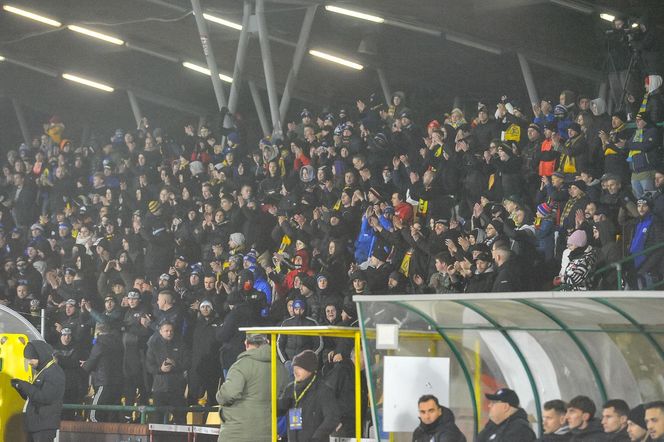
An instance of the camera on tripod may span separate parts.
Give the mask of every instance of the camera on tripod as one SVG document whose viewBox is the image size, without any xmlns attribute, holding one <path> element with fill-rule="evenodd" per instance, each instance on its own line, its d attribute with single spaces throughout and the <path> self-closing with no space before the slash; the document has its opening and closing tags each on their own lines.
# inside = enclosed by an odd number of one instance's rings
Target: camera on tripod
<svg viewBox="0 0 664 442">
<path fill-rule="evenodd" d="M 617 36 L 622 40 L 625 39 L 630 43 L 635 39 L 642 34 L 641 28 L 636 20 L 630 19 L 624 19 L 620 20 L 622 24 L 620 27 L 615 27 L 615 25 L 618 20 L 617 18 L 614 22 L 614 27 L 605 31 L 605 34 L 608 36 L 612 35 Z"/>
</svg>

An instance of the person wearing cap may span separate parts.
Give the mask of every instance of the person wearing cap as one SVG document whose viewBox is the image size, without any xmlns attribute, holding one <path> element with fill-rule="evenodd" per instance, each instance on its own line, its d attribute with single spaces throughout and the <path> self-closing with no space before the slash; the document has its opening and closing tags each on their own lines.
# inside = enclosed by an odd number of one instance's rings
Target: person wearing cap
<svg viewBox="0 0 664 442">
<path fill-rule="evenodd" d="M 132 288 L 127 294 L 127 308 L 124 313 L 122 338 L 123 348 L 122 370 L 123 374 L 123 394 L 126 404 L 136 404 L 143 405 L 147 404 L 148 394 L 144 370 L 147 345 L 147 341 L 153 333 L 149 326 L 143 325 L 141 319 L 147 317 L 150 312 L 150 307 L 142 302 L 140 292 Z"/>
<path fill-rule="evenodd" d="M 595 265 L 597 258 L 597 253 L 593 246 L 588 242 L 588 235 L 585 230 L 575 230 L 567 239 L 567 248 L 563 254 L 560 276 L 560 282 L 564 285 L 567 290 L 582 291 L 590 290 L 592 281 L 590 277 Z M 558 281 L 556 279 L 555 285 Z"/>
<path fill-rule="evenodd" d="M 63 328 L 60 332 L 58 342 L 54 344 L 54 351 L 53 355 L 64 372 L 65 376 L 65 391 L 63 401 L 64 403 L 75 404 L 81 402 L 86 391 L 87 381 L 84 377 L 80 365 L 80 361 L 84 358 L 82 349 L 79 343 L 74 342 L 72 332 L 69 328 Z M 73 420 L 76 413 L 74 410 L 63 411 L 63 418 L 69 420 Z"/>
<path fill-rule="evenodd" d="M 560 221 L 564 228 L 569 229 L 575 226 L 575 219 L 576 215 L 579 210 L 583 211 L 590 200 L 586 195 L 587 186 L 583 180 L 575 180 L 569 184 L 568 188 L 569 198 L 564 205 L 560 214 Z"/>
<path fill-rule="evenodd" d="M 221 407 L 220 412 L 223 424 L 220 429 L 218 442 L 269 442 L 271 438 L 271 421 L 270 417 L 271 391 L 271 357 L 269 341 L 266 335 L 257 335 L 247 335 L 244 344 L 245 351 L 239 354 L 236 360 L 230 368 L 224 381 L 219 388 L 216 394 L 216 399 Z M 285 376 L 277 376 L 282 383 L 277 389 L 281 390 Z"/>
<path fill-rule="evenodd" d="M 206 394 L 207 396 L 206 406 L 216 406 L 215 394 L 218 386 L 221 373 L 221 368 L 218 355 L 219 351 L 219 343 L 216 339 L 216 332 L 220 322 L 211 300 L 203 300 L 199 305 L 199 311 L 193 327 L 193 336 L 191 350 L 192 357 L 190 370 L 188 374 L 188 404 L 197 405 Z"/>
<path fill-rule="evenodd" d="M 145 265 L 145 270 L 148 280 L 153 283 L 156 283 L 160 275 L 167 271 L 173 259 L 174 253 L 174 238 L 173 234 L 166 226 L 163 221 L 154 214 L 150 213 L 152 217 L 147 219 L 138 232 L 146 244 Z"/>
<path fill-rule="evenodd" d="M 288 384 L 281 392 L 278 402 L 278 414 L 287 416 L 289 442 L 327 442 L 329 438 L 340 422 L 341 416 L 340 410 L 333 391 L 323 380 L 318 370 L 319 366 L 318 354 L 310 350 L 306 350 L 293 356 L 293 367 L 294 381 Z"/>
<path fill-rule="evenodd" d="M 599 420 L 595 417 L 596 407 L 593 401 L 588 396 L 579 395 L 570 400 L 567 405 L 566 418 L 572 437 L 571 441 L 578 442 L 582 441 L 587 442 L 604 441 L 603 429 Z"/>
<path fill-rule="evenodd" d="M 368 289 L 372 294 L 382 294 L 387 292 L 387 281 L 392 269 L 391 265 L 387 263 L 389 252 L 382 245 L 380 241 L 377 241 L 374 246 L 371 256 L 369 258 L 369 265 L 365 271 Z"/>
<path fill-rule="evenodd" d="M 474 270 L 466 285 L 465 290 L 466 293 L 486 293 L 491 292 L 496 275 L 491 254 L 486 252 L 481 252 L 473 259 L 474 265 Z"/>
<path fill-rule="evenodd" d="M 418 400 L 418 411 L 420 423 L 413 433 L 412 438 L 412 442 L 466 442 L 466 438 L 455 423 L 455 417 L 453 412 L 449 409 L 440 404 L 437 397 L 430 394 L 422 395 Z"/>
<path fill-rule="evenodd" d="M 96 326 L 96 338 L 89 356 L 86 361 L 81 361 L 81 367 L 86 373 L 91 375 L 91 382 L 95 392 L 91 405 L 119 405 L 122 393 L 123 373 L 117 366 L 122 357 L 123 348 L 117 332 L 105 321 Z M 92 410 L 90 416 L 90 422 L 105 422 L 115 420 L 115 413 Z"/>
<path fill-rule="evenodd" d="M 25 430 L 28 434 L 28 441 L 41 442 L 49 442 L 53 441 L 59 428 L 66 380 L 64 372 L 53 357 L 53 349 L 50 344 L 43 341 L 31 341 L 25 346 L 23 354 L 27 364 L 32 368 L 33 376 L 32 382 L 16 379 L 11 379 L 10 384 L 26 401 L 23 418 Z"/>
<path fill-rule="evenodd" d="M 279 357 L 282 363 L 288 366 L 290 365 L 294 356 L 305 350 L 313 350 L 317 356 L 322 351 L 323 345 L 323 338 L 319 336 L 278 335 L 277 340 L 277 348 Z M 317 321 L 310 317 L 305 316 L 307 305 L 306 299 L 296 298 L 293 304 L 293 316 L 285 320 L 281 323 L 281 327 L 314 327 L 320 325 Z"/>
<path fill-rule="evenodd" d="M 637 200 L 637 208 L 640 218 L 633 231 L 631 243 L 629 249 L 629 253 L 633 255 L 664 241 L 664 221 L 655 215 L 652 210 L 653 203 L 649 196 L 644 196 Z M 658 249 L 647 254 L 643 254 L 636 256 L 633 262 L 636 280 L 635 288 L 644 289 L 650 286 L 659 280 L 664 273 L 664 250 Z"/>
<path fill-rule="evenodd" d="M 478 103 L 478 109 L 474 127 L 470 131 L 477 140 L 478 146 L 483 149 L 487 147 L 493 139 L 500 139 L 500 129 L 495 119 L 490 118 L 487 107 L 481 103 Z"/>
<path fill-rule="evenodd" d="M 103 323 L 108 324 L 112 332 L 120 332 L 124 315 L 124 312 L 119 303 L 113 295 L 109 294 L 104 299 L 104 308 L 101 312 L 95 309 L 90 301 L 84 299 L 81 303 L 81 320 L 91 328 L 95 329 L 98 325 Z"/>
<path fill-rule="evenodd" d="M 63 307 L 58 310 L 55 317 L 55 321 L 53 325 L 55 330 L 55 335 L 59 334 L 63 328 L 68 328 L 72 331 L 74 339 L 78 342 L 85 342 L 84 337 L 89 336 L 90 332 L 90 328 L 82 316 L 79 307 L 79 303 L 74 299 L 70 298 L 65 301 Z"/>
<path fill-rule="evenodd" d="M 645 408 L 644 404 L 640 404 L 629 411 L 627 422 L 627 432 L 631 442 L 646 442 L 650 440 L 645 419 Z"/>
<path fill-rule="evenodd" d="M 639 112 L 636 116 L 636 129 L 631 138 L 626 141 L 625 147 L 628 151 L 627 160 L 631 173 L 631 180 L 632 190 L 636 198 L 641 198 L 646 192 L 655 191 L 655 171 L 658 164 L 658 150 L 661 145 L 661 137 L 657 128 L 650 119 L 648 114 Z"/>
<path fill-rule="evenodd" d="M 630 438 L 627 429 L 627 423 L 630 410 L 628 405 L 623 399 L 613 399 L 604 403 L 603 408 L 601 422 L 605 435 L 605 441 L 609 442 L 629 442 Z"/>
<path fill-rule="evenodd" d="M 186 406 L 185 396 L 186 382 L 185 374 L 190 367 L 191 356 L 189 348 L 177 334 L 173 323 L 168 320 L 164 320 L 159 324 L 158 331 L 148 340 L 146 358 L 146 369 L 154 377 L 151 390 L 155 406 L 165 406 L 182 407 Z M 177 424 L 185 422 L 185 413 L 181 411 L 173 411 L 173 422 Z"/>
<path fill-rule="evenodd" d="M 530 426 L 526 412 L 520 406 L 519 398 L 516 392 L 508 388 L 502 388 L 491 394 L 484 394 L 489 401 L 489 421 L 478 436 L 477 442 L 526 442 L 535 441 L 536 437 Z"/>
</svg>

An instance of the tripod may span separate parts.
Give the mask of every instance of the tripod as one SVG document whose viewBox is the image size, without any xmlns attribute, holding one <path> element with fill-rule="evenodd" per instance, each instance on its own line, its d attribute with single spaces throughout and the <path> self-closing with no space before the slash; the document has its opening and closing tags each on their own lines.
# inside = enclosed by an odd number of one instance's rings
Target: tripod
<svg viewBox="0 0 664 442">
<path fill-rule="evenodd" d="M 618 105 L 618 110 L 622 111 L 626 105 L 625 100 L 627 96 L 628 92 L 627 88 L 632 77 L 637 69 L 639 69 L 640 63 L 640 54 L 636 49 L 632 49 L 632 53 L 628 67 L 626 77 L 622 86 L 622 92 L 619 104 Z"/>
</svg>

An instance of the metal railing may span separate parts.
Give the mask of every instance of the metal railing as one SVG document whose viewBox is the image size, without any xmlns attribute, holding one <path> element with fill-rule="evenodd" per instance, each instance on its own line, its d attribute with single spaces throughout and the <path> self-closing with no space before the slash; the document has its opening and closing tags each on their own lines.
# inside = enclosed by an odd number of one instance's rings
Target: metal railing
<svg viewBox="0 0 664 442">
<path fill-rule="evenodd" d="M 119 412 L 124 413 L 139 413 L 139 420 L 140 424 L 148 424 L 148 415 L 154 415 L 158 413 L 162 414 L 164 424 L 168 424 L 168 414 L 175 412 L 197 412 L 206 413 L 219 411 L 219 406 L 212 407 L 198 406 L 179 407 L 169 406 L 160 406 L 140 405 L 136 406 L 114 405 L 97 405 L 75 404 L 63 404 L 63 410 L 86 411 Z"/>
</svg>

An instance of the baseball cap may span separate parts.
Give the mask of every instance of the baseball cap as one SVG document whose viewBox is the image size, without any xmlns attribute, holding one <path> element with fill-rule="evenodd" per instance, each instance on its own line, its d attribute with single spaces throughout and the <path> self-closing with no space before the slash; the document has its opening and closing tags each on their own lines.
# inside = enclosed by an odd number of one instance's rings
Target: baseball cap
<svg viewBox="0 0 664 442">
<path fill-rule="evenodd" d="M 70 328 L 66 327 L 61 329 L 60 334 L 64 336 L 66 335 L 70 335 L 72 334 L 72 330 Z"/>
<path fill-rule="evenodd" d="M 506 403 L 513 407 L 518 408 L 519 406 L 519 398 L 515 391 L 507 388 L 503 388 L 498 390 L 493 394 L 485 394 L 485 397 L 491 401 L 502 402 Z"/>
<path fill-rule="evenodd" d="M 127 298 L 130 299 L 140 299 L 140 293 L 136 290 L 130 290 L 127 295 Z"/>
</svg>

